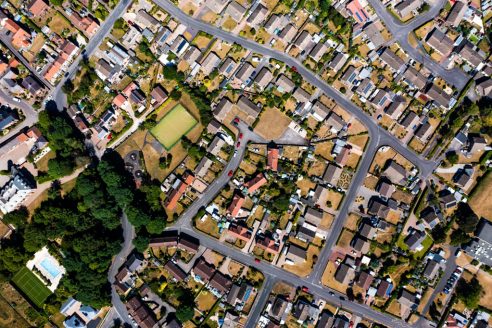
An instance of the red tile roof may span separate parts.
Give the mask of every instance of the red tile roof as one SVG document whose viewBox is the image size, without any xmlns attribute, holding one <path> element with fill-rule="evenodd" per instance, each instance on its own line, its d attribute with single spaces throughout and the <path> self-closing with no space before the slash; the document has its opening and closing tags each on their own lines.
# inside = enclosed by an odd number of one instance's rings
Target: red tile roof
<svg viewBox="0 0 492 328">
<path fill-rule="evenodd" d="M 259 189 L 262 186 L 267 183 L 267 179 L 265 177 L 263 173 L 259 173 L 256 177 L 245 183 L 244 185 L 248 190 L 249 193 L 252 193 Z"/>
<path fill-rule="evenodd" d="M 241 208 L 245 200 L 245 198 L 237 194 L 235 195 L 234 195 L 233 199 L 227 210 L 233 217 L 236 217 L 238 215 Z"/>
</svg>

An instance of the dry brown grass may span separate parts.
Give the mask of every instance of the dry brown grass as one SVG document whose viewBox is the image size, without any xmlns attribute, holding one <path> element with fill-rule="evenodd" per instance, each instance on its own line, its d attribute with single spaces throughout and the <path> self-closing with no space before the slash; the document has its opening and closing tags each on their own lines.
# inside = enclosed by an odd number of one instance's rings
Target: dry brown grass
<svg viewBox="0 0 492 328">
<path fill-rule="evenodd" d="M 327 164 L 323 162 L 319 161 L 315 161 L 309 168 L 307 173 L 308 173 L 309 176 L 322 176 L 326 168 Z"/>
<path fill-rule="evenodd" d="M 393 224 L 397 224 L 400 220 L 400 213 L 398 211 L 390 210 L 390 211 L 387 217 L 386 216 L 386 221 Z"/>
<path fill-rule="evenodd" d="M 492 277 L 490 274 L 483 271 L 479 271 L 476 277 L 479 280 L 480 284 L 483 288 L 484 293 L 481 295 L 479 305 L 480 305 L 488 309 L 492 309 Z"/>
<path fill-rule="evenodd" d="M 202 312 L 206 312 L 210 310 L 215 303 L 217 299 L 212 293 L 206 290 L 202 290 L 196 299 L 197 309 L 201 311 Z"/>
<path fill-rule="evenodd" d="M 303 179 L 296 182 L 297 187 L 301 190 L 301 196 L 303 196 L 307 195 L 308 192 L 316 187 L 316 184 L 310 180 L 308 179 Z"/>
<path fill-rule="evenodd" d="M 277 109 L 268 107 L 262 113 L 259 121 L 254 130 L 254 131 L 267 140 L 279 139 L 287 129 L 291 119 L 283 113 Z"/>
<path fill-rule="evenodd" d="M 348 230 L 344 229 L 343 230 L 339 237 L 337 245 L 342 248 L 346 248 L 350 247 L 350 243 L 354 236 L 354 233 Z"/>
<path fill-rule="evenodd" d="M 51 31 L 61 35 L 64 30 L 68 30 L 71 32 L 75 32 L 76 30 L 68 20 L 68 19 L 63 16 L 62 14 L 57 11 L 56 13 L 51 16 L 52 18 L 48 25 Z"/>
<path fill-rule="evenodd" d="M 349 143 L 360 148 L 362 150 L 363 150 L 369 138 L 370 137 L 366 134 L 362 134 L 364 135 L 354 135 L 349 137 L 348 140 Z"/>
<path fill-rule="evenodd" d="M 323 274 L 322 279 L 322 284 L 327 287 L 338 291 L 345 294 L 348 286 L 340 283 L 334 279 L 337 268 L 333 262 L 329 261 L 327 266 Z"/>
<path fill-rule="evenodd" d="M 489 196 L 492 192 L 492 174 L 488 173 L 479 183 L 475 188 L 472 195 L 469 200 L 469 204 L 472 208 L 476 214 L 489 220 L 492 220 L 492 202 L 489 201 Z"/>
<path fill-rule="evenodd" d="M 401 316 L 401 312 L 400 311 L 401 307 L 399 303 L 398 303 L 396 299 L 392 301 L 386 310 L 386 312 L 387 312 L 396 316 L 399 317 Z"/>
<path fill-rule="evenodd" d="M 216 238 L 220 238 L 219 229 L 216 223 L 217 222 L 212 219 L 208 215 L 202 223 L 201 219 L 196 220 L 195 224 L 197 229 L 207 234 Z"/>
<path fill-rule="evenodd" d="M 231 260 L 228 267 L 229 274 L 234 277 L 239 275 L 239 274 L 243 269 L 244 267 L 245 266 L 235 261 L 233 261 Z"/>
<path fill-rule="evenodd" d="M 327 193 L 326 201 L 331 203 L 331 207 L 332 209 L 337 210 L 343 198 L 343 194 L 331 189 L 329 189 Z"/>
<path fill-rule="evenodd" d="M 319 248 L 314 246 L 315 245 L 309 245 L 309 246 L 307 250 L 307 260 L 303 263 L 298 263 L 294 265 L 283 265 L 283 268 L 287 271 L 291 272 L 301 277 L 305 277 L 311 273 L 313 264 L 313 256 L 318 256 L 319 254 Z"/>
<path fill-rule="evenodd" d="M 360 219 L 360 216 L 354 213 L 350 213 L 348 216 L 346 221 L 344 227 L 345 228 L 352 231 L 356 231 L 357 229 L 358 223 Z"/>
</svg>

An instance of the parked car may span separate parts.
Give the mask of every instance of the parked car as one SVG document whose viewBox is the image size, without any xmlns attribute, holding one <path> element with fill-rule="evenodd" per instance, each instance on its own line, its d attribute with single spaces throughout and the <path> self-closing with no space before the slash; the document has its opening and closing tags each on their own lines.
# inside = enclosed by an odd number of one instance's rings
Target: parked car
<svg viewBox="0 0 492 328">
<path fill-rule="evenodd" d="M 231 176 L 232 178 L 233 172 L 231 169 L 228 173 L 228 175 L 230 178 Z"/>
<path fill-rule="evenodd" d="M 256 258 L 255 257 L 255 262 L 258 263 L 262 262 L 259 260 L 261 259 Z"/>
</svg>

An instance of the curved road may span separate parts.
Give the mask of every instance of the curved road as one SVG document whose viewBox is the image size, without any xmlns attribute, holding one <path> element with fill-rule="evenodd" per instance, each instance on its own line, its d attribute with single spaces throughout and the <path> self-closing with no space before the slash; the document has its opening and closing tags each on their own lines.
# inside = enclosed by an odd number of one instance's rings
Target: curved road
<svg viewBox="0 0 492 328">
<path fill-rule="evenodd" d="M 378 17 L 383 21 L 395 40 L 399 42 L 402 48 L 415 60 L 420 62 L 436 76 L 442 77 L 447 82 L 453 85 L 461 91 L 467 83 L 470 78 L 465 72 L 458 68 L 448 69 L 435 61 L 423 50 L 419 41 L 419 49 L 412 47 L 408 40 L 409 35 L 417 28 L 430 20 L 435 19 L 448 0 L 435 0 L 436 2 L 428 11 L 418 16 L 407 23 L 403 23 L 390 13 L 380 0 L 368 0 L 369 4 L 373 7 Z"/>
</svg>

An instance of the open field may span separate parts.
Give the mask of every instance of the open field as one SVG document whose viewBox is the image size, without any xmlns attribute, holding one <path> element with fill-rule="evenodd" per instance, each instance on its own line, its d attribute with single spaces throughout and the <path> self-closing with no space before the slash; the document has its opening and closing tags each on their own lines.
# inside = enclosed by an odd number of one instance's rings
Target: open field
<svg viewBox="0 0 492 328">
<path fill-rule="evenodd" d="M 1 295 L 0 298 L 0 327 L 20 327 L 18 328 L 30 327 L 31 325 L 18 313 L 14 309 Z"/>
<path fill-rule="evenodd" d="M 21 289 L 32 302 L 37 306 L 41 308 L 45 300 L 51 295 L 51 291 L 45 286 L 40 279 L 35 276 L 27 267 L 23 267 L 20 271 L 16 273 L 12 280 L 19 289 Z"/>
<path fill-rule="evenodd" d="M 288 127 L 288 126 L 291 121 L 292 120 L 283 113 L 277 109 L 268 107 L 263 112 L 260 117 L 258 124 L 256 126 L 254 131 L 267 140 L 277 139 L 277 138 L 281 137 Z M 276 122 L 273 125 L 272 122 Z"/>
<path fill-rule="evenodd" d="M 480 298 L 479 305 L 480 305 L 488 309 L 492 309 L 492 294 L 491 290 L 492 282 L 492 276 L 489 274 L 485 272 L 481 271 L 479 271 L 476 277 L 479 281 L 481 286 L 484 288 L 484 292 L 481 296 Z"/>
<path fill-rule="evenodd" d="M 475 188 L 469 200 L 469 204 L 477 215 L 485 218 L 492 221 L 492 203 L 488 201 L 489 196 L 492 192 L 492 174 L 488 173 L 479 183 Z"/>
<path fill-rule="evenodd" d="M 182 136 L 187 134 L 198 122 L 186 109 L 182 104 L 178 104 L 167 114 L 160 121 L 151 131 L 151 132 L 162 145 L 168 150 L 169 150 L 180 140 Z"/>
</svg>

